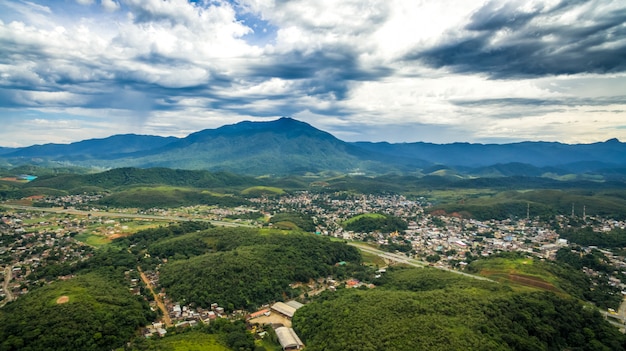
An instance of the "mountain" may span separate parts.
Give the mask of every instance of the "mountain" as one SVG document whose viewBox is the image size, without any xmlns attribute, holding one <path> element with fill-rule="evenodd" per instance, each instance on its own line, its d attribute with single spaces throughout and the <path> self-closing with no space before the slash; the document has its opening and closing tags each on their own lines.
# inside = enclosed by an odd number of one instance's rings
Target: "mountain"
<svg viewBox="0 0 626 351">
<path fill-rule="evenodd" d="M 154 149 L 161 147 L 179 139 L 174 137 L 165 137 L 129 134 L 123 135 L 115 135 L 107 138 L 86 140 L 69 144 L 51 144 L 37 145 L 16 149 L 14 151 L 5 153 L 2 157 L 13 158 L 47 158 L 59 160 L 109 159 L 122 157 L 125 154 Z"/>
<path fill-rule="evenodd" d="M 36 162 L 48 166 L 54 162 L 72 166 L 107 168 L 134 167 L 142 168 L 159 167 L 194 170 L 225 171 L 251 175 L 278 175 L 316 173 L 324 172 L 381 174 L 393 172 L 443 176 L 457 178 L 470 176 L 489 177 L 523 176 L 536 177 L 547 175 L 554 178 L 566 177 L 570 174 L 590 174 L 586 179 L 600 179 L 606 175 L 614 179 L 624 179 L 626 165 L 626 144 L 614 139 L 594 144 L 566 144 L 554 142 L 525 142 L 505 144 L 454 143 L 450 144 L 365 142 L 348 143 L 308 124 L 291 118 L 284 117 L 270 122 L 244 122 L 196 132 L 184 138 L 164 137 L 127 134 L 101 139 L 92 139 L 70 144 L 48 144 L 12 149 L 0 148 L 0 164 L 18 165 Z"/>
<path fill-rule="evenodd" d="M 384 143 L 358 142 L 353 144 L 363 149 L 381 154 L 418 158 L 421 160 L 439 164 L 468 167 L 481 167 L 498 164 L 519 163 L 527 164 L 537 167 L 552 167 L 584 162 L 595 162 L 604 163 L 604 169 L 609 165 L 626 165 L 626 144 L 619 142 L 616 138 L 604 142 L 589 144 L 566 144 L 554 142 L 526 142 L 506 144 L 474 144 L 466 143 L 436 144 L 420 142 L 414 143 L 400 143 L 396 144 Z"/>
<path fill-rule="evenodd" d="M 329 170 L 346 173 L 362 167 L 371 168 L 377 165 L 383 168 L 385 164 L 376 159 L 376 153 L 368 153 L 327 133 L 302 122 L 289 118 L 282 118 L 274 121 L 264 122 L 243 122 L 214 129 L 208 129 L 191 134 L 187 137 L 155 149 L 129 154 L 107 164 L 112 167 L 128 166 L 143 167 L 162 167 L 186 169 L 202 169 L 216 171 L 226 170 L 232 172 L 255 175 L 272 174 L 301 174 L 309 172 L 316 173 Z"/>
<path fill-rule="evenodd" d="M 10 153 L 14 151 L 16 149 L 4 147 L 0 147 L 0 155 L 2 155 Z"/>
</svg>

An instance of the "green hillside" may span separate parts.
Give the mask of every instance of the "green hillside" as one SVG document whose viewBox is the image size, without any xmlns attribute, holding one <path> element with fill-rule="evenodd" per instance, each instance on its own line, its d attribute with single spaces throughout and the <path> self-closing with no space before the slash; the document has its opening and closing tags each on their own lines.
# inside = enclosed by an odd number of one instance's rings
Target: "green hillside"
<svg viewBox="0 0 626 351">
<path fill-rule="evenodd" d="M 336 262 L 347 261 L 359 265 L 361 258 L 358 250 L 343 243 L 331 241 L 324 238 L 296 232 L 288 233 L 255 229 L 235 228 L 214 228 L 208 230 L 165 239 L 150 244 L 147 248 L 147 252 L 154 257 L 170 258 L 169 262 L 161 267 L 160 283 L 174 299 L 206 307 L 213 303 L 231 308 L 250 308 L 261 305 L 269 301 L 282 300 L 285 293 L 289 295 L 294 293 L 288 285 L 294 282 L 307 282 L 313 278 L 323 277 L 345 271 L 346 267 L 335 267 Z"/>
<path fill-rule="evenodd" d="M 107 350 L 124 345 L 134 334 L 137 328 L 149 322 L 147 316 L 149 311 L 142 301 L 129 293 L 128 289 L 115 280 L 96 273 L 90 273 L 65 281 L 59 281 L 32 291 L 0 310 L 0 350 Z"/>
<path fill-rule="evenodd" d="M 445 272 L 426 269 L 412 269 L 398 270 L 390 269 L 378 288 L 368 290 L 354 289 L 341 289 L 334 293 L 326 293 L 318 299 L 299 310 L 294 317 L 293 324 L 309 350 L 356 350 L 443 350 L 561 350 L 565 349 L 588 350 L 624 350 L 626 338 L 617 329 L 607 323 L 596 310 L 584 307 L 579 301 L 546 292 L 514 292 L 505 285 L 479 281 Z"/>
</svg>

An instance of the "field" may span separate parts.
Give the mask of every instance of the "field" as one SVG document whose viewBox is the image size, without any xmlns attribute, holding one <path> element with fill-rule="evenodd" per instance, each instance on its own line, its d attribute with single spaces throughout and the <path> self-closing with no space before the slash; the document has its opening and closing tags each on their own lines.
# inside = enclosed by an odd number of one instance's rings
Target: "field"
<svg viewBox="0 0 626 351">
<path fill-rule="evenodd" d="M 162 339 L 157 339 L 149 341 L 150 345 L 159 350 L 186 351 L 226 351 L 231 350 L 225 346 L 218 343 L 217 336 L 193 331 L 186 333 L 175 335 Z"/>
<path fill-rule="evenodd" d="M 243 195 L 257 195 L 261 194 L 280 195 L 285 193 L 283 189 L 275 187 L 265 186 L 255 186 L 244 189 L 241 193 Z"/>
<path fill-rule="evenodd" d="M 515 288 L 523 290 L 528 289 L 534 290 L 536 289 L 557 292 L 561 291 L 555 284 L 559 279 L 545 270 L 535 265 L 535 261 L 531 258 L 519 258 L 515 259 L 501 258 L 494 258 L 496 259 L 485 260 L 477 262 L 473 262 L 472 270 L 478 270 L 478 274 L 500 282 L 506 282 Z"/>
<path fill-rule="evenodd" d="M 385 216 L 381 214 L 374 213 L 371 213 L 367 214 L 363 214 L 355 216 L 347 220 L 342 224 L 347 225 L 360 219 L 365 218 L 375 218 L 373 219 L 381 218 L 385 218 Z"/>
<path fill-rule="evenodd" d="M 383 258 L 375 254 L 366 252 L 361 250 L 361 254 L 363 259 L 363 263 L 367 265 L 379 267 L 383 267 L 387 265 Z"/>
<path fill-rule="evenodd" d="M 98 234 L 88 233 L 84 233 L 76 234 L 75 239 L 88 245 L 96 247 L 100 247 L 106 245 L 110 243 L 112 239 L 103 235 Z"/>
</svg>

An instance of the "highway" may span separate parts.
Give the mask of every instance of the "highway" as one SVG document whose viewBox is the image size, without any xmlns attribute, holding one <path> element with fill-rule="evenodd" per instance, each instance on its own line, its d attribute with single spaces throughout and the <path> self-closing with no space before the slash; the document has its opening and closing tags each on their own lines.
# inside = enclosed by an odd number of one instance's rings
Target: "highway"
<svg viewBox="0 0 626 351">
<path fill-rule="evenodd" d="M 391 253 L 376 249 L 366 245 L 352 242 L 349 242 L 348 245 L 354 246 L 362 251 L 377 255 L 382 258 L 392 261 L 405 264 L 416 267 L 422 268 L 430 265 L 425 262 L 409 258 L 403 255 L 399 254 Z M 463 275 L 474 279 L 486 281 L 495 282 L 491 279 L 462 272 L 451 269 L 446 267 L 436 266 L 429 266 L 437 269 L 448 271 L 452 273 Z"/>
<path fill-rule="evenodd" d="M 216 226 L 224 226 L 237 227 L 241 226 L 248 227 L 252 227 L 249 225 L 225 221 L 209 220 L 205 218 L 197 218 L 174 216 L 163 216 L 139 214 L 123 213 L 100 211 L 85 211 L 73 209 L 55 208 L 47 208 L 6 204 L 0 204 L 0 207 L 4 207 L 16 210 L 33 211 L 64 214 L 70 214 L 75 215 L 101 217 L 124 218 L 154 220 L 177 221 L 199 221 L 208 222 Z"/>
</svg>

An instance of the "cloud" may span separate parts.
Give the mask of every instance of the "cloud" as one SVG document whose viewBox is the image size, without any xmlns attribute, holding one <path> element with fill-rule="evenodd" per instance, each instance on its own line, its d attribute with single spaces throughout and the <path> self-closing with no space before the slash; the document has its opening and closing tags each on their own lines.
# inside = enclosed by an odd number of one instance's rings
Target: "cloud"
<svg viewBox="0 0 626 351">
<path fill-rule="evenodd" d="M 119 9 L 120 9 L 120 4 L 113 0 L 101 0 L 101 5 L 105 11 L 109 12 L 113 12 Z"/>
<path fill-rule="evenodd" d="M 406 60 L 417 60 L 433 67 L 448 67 L 456 72 L 480 73 L 501 79 L 587 73 L 601 73 L 622 72 L 626 70 L 626 61 L 620 59 L 626 55 L 626 4 L 618 1 L 574 1 L 564 0 L 558 3 L 517 1 L 489 1 L 474 13 L 465 26 L 458 31 L 448 33 L 438 45 L 425 49 L 419 48 L 406 56 Z"/>
<path fill-rule="evenodd" d="M 617 0 L 564 1 L 552 0 L 475 2 L 455 0 L 425 1 L 401 0 L 293 1 L 265 0 L 113 0 L 62 2 L 9 0 L 0 3 L 0 117 L 46 119 L 46 113 L 86 127 L 82 137 L 100 137 L 134 130 L 178 135 L 245 119 L 266 120 L 290 114 L 351 140 L 458 141 L 505 140 L 519 129 L 517 136 L 562 140 L 574 137 L 618 138 L 626 139 L 626 130 L 610 127 L 618 114 L 605 111 L 626 111 L 626 75 L 624 71 L 626 5 Z M 58 123 L 58 134 L 79 135 Z M 0 130 L 0 139 L 15 143 L 13 135 Z M 592 131 L 585 136 L 573 131 L 578 125 Z M 598 129 L 587 125 L 590 115 L 597 119 Z M 552 125 L 571 126 L 553 130 L 555 134 L 544 134 Z M 97 120 L 98 129 L 88 123 Z M 19 142 L 29 143 L 22 135 Z"/>
</svg>

